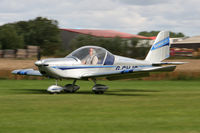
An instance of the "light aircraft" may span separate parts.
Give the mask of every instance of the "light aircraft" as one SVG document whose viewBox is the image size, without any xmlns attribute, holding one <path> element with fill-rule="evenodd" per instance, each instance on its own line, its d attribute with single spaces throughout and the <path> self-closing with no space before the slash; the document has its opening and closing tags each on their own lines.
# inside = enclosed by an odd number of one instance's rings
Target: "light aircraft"
<svg viewBox="0 0 200 133">
<path fill-rule="evenodd" d="M 85 80 L 91 79 L 94 83 L 92 90 L 95 94 L 102 94 L 109 88 L 105 85 L 95 83 L 98 77 L 104 77 L 109 80 L 124 79 L 131 78 L 135 78 L 148 76 L 152 72 L 166 72 L 173 71 L 176 67 L 176 65 L 183 64 L 183 62 L 160 62 L 169 57 L 170 50 L 169 31 L 161 31 L 157 36 L 155 41 L 145 59 L 143 60 L 139 60 L 115 55 L 103 48 L 95 46 L 85 46 L 78 49 L 74 51 L 70 54 L 63 58 L 52 58 L 40 60 L 36 61 L 35 64 L 38 68 L 38 70 L 29 69 L 25 69 L 15 70 L 11 72 L 14 74 L 22 75 L 39 76 L 43 76 L 56 79 L 56 84 L 48 87 L 47 91 L 51 93 L 70 92 L 76 92 L 80 87 L 76 83 L 77 80 Z M 72 84 L 68 84 L 64 86 L 58 86 L 57 81 L 62 79 L 72 79 L 74 80 Z"/>
</svg>

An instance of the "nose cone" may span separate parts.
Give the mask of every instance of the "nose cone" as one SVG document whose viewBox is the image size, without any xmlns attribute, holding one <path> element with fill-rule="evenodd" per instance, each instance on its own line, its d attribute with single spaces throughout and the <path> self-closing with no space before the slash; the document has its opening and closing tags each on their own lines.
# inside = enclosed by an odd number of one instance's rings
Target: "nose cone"
<svg viewBox="0 0 200 133">
<path fill-rule="evenodd" d="M 49 64 L 44 60 L 38 60 L 40 61 L 36 61 L 35 64 L 35 65 L 39 67 L 40 66 L 49 66 Z"/>
<path fill-rule="evenodd" d="M 38 61 L 36 61 L 35 64 L 37 66 L 41 66 L 42 65 L 42 61 L 40 60 Z"/>
</svg>

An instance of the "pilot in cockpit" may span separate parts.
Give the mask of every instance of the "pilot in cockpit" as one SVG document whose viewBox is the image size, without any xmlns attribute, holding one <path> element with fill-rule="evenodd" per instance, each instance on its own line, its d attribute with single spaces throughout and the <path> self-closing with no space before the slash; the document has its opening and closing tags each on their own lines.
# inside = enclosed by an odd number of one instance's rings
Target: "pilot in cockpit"
<svg viewBox="0 0 200 133">
<path fill-rule="evenodd" d="M 96 55 L 96 51 L 92 48 L 89 49 L 89 54 L 83 62 L 83 64 L 85 64 L 96 65 L 98 62 L 98 57 Z"/>
</svg>

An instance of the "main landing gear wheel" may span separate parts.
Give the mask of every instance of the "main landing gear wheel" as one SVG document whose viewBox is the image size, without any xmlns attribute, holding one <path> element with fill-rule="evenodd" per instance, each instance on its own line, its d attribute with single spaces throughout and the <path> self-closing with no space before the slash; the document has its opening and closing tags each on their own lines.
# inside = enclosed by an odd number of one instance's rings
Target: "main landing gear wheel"
<svg viewBox="0 0 200 133">
<path fill-rule="evenodd" d="M 75 86 L 76 80 L 75 81 L 74 79 L 73 84 L 68 84 L 63 87 L 63 90 L 68 93 L 73 93 L 77 91 L 78 89 L 79 91 L 80 86 L 76 85 Z"/>
<path fill-rule="evenodd" d="M 94 78 L 93 81 L 95 84 L 92 89 L 92 91 L 96 94 L 103 94 L 108 88 L 108 86 L 101 84 L 96 84 L 96 80 Z"/>
</svg>

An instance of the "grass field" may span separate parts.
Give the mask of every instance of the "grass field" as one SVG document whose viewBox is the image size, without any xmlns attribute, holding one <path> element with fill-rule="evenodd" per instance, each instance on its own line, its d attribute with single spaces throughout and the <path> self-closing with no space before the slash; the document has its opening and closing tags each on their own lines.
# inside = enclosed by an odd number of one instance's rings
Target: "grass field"
<svg viewBox="0 0 200 133">
<path fill-rule="evenodd" d="M 82 87 L 77 93 L 71 94 L 64 94 L 50 95 L 45 91 L 48 86 L 55 82 L 52 80 L 0 80 L 0 133 L 79 133 L 138 133 L 196 133 L 200 132 L 200 81 L 113 81 L 103 81 L 99 82 L 110 86 L 110 88 L 104 95 L 96 95 L 91 92 L 92 82 L 84 81 L 79 81 L 76 83 Z M 64 81 L 68 83 L 72 81 Z"/>
</svg>

